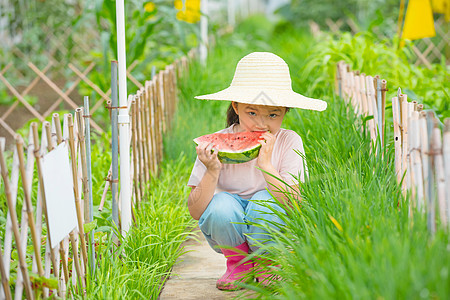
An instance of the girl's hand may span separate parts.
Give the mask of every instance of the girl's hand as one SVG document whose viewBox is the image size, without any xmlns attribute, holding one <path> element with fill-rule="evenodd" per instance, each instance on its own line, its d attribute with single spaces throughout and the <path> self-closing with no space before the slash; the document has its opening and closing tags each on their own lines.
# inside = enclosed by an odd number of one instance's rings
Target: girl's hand
<svg viewBox="0 0 450 300">
<path fill-rule="evenodd" d="M 269 132 L 265 132 L 260 136 L 265 139 L 259 141 L 262 146 L 261 146 L 257 162 L 259 168 L 263 169 L 264 170 L 269 170 L 272 165 L 271 161 L 273 149 L 275 142 L 276 138 L 273 134 Z"/>
<path fill-rule="evenodd" d="M 212 143 L 204 142 L 205 143 L 200 143 L 196 148 L 196 150 L 199 160 L 205 165 L 208 170 L 213 171 L 218 171 L 221 169 L 222 165 L 218 159 L 217 155 L 218 151 L 214 149 L 214 153 L 211 154 L 211 150 L 213 149 L 213 145 Z"/>
</svg>

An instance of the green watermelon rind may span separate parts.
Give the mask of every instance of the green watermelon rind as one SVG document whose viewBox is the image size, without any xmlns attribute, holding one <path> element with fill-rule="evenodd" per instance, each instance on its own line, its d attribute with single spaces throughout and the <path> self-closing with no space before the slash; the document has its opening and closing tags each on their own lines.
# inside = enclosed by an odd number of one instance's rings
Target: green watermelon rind
<svg viewBox="0 0 450 300">
<path fill-rule="evenodd" d="M 252 160 L 258 157 L 261 146 L 261 144 L 250 149 L 239 153 L 223 152 L 219 151 L 218 154 L 218 158 L 221 163 L 228 164 L 233 164 L 244 163 Z"/>
<path fill-rule="evenodd" d="M 218 158 L 221 163 L 226 164 L 236 164 L 248 162 L 258 157 L 261 146 L 261 144 L 259 144 L 254 147 L 239 153 L 233 152 L 218 151 Z M 194 138 L 194 142 L 197 146 L 199 144 L 197 143 Z"/>
</svg>

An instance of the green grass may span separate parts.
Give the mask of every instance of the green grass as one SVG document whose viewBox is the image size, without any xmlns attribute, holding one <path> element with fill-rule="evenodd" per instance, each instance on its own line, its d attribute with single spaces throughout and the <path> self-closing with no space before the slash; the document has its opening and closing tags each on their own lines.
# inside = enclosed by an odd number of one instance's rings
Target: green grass
<svg viewBox="0 0 450 300">
<path fill-rule="evenodd" d="M 181 244 L 189 233 L 193 225 L 193 221 L 188 214 L 185 204 L 188 188 L 179 182 L 186 182 L 189 175 L 189 169 L 186 159 L 182 156 L 172 161 L 167 160 L 161 166 L 161 171 L 158 178 L 152 178 L 149 191 L 136 214 L 136 223 L 131 228 L 125 239 L 121 241 L 119 248 L 112 242 L 113 232 L 109 227 L 103 227 L 104 233 L 97 233 L 96 239 L 105 241 L 99 248 L 97 260 L 98 267 L 94 276 L 89 279 L 86 291 L 86 298 L 91 299 L 153 299 L 157 298 L 176 260 L 183 252 Z"/>
<path fill-rule="evenodd" d="M 275 243 L 264 248 L 280 267 L 273 269 L 284 279 L 269 287 L 251 286 L 260 298 L 296 299 L 301 298 L 328 299 L 346 299 L 361 298 L 394 299 L 427 298 L 446 299 L 450 293 L 450 258 L 448 234 L 441 229 L 432 238 L 427 229 L 425 216 L 416 212 L 411 219 L 408 215 L 408 202 L 402 199 L 393 168 L 393 144 L 388 140 L 384 158 L 378 158 L 371 154 L 370 138 L 364 128 L 364 122 L 353 114 L 343 101 L 334 96 L 333 79 L 329 73 L 334 63 L 326 57 L 317 55 L 317 43 L 306 33 L 292 31 L 271 33 L 270 28 L 266 28 L 266 34 L 257 33 L 258 41 L 246 42 L 248 36 L 261 20 L 257 18 L 246 22 L 245 27 L 238 27 L 236 36 L 224 38 L 209 56 L 207 69 L 194 64 L 191 70 L 189 81 L 181 83 L 181 100 L 174 128 L 164 142 L 170 158 L 182 152 L 193 163 L 195 152 L 192 138 L 224 128 L 226 104 L 216 100 L 207 102 L 192 99 L 196 95 L 214 92 L 227 87 L 231 81 L 237 61 L 251 51 L 269 50 L 283 57 L 290 67 L 294 90 L 311 97 L 317 97 L 328 102 L 329 106 L 325 112 L 294 110 L 288 113 L 282 127 L 294 130 L 300 134 L 303 140 L 310 177 L 301 187 L 302 202 L 285 216 L 286 226 L 273 234 Z M 357 58 L 365 65 L 378 57 L 368 55 Z M 373 64 L 370 71 L 377 73 L 377 65 Z M 353 49 L 352 55 L 357 56 L 357 51 Z"/>
</svg>

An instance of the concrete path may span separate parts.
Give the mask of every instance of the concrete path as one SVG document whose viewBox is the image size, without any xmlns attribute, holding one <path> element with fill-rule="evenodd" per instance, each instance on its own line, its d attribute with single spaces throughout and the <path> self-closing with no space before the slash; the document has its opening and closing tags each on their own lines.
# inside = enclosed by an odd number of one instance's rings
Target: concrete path
<svg viewBox="0 0 450 300">
<path fill-rule="evenodd" d="M 181 256 L 174 267 L 170 278 L 166 283 L 159 299 L 161 300 L 184 299 L 188 300 L 195 299 L 211 299 L 215 300 L 232 299 L 237 296 L 250 293 L 246 290 L 231 292 L 221 291 L 216 288 L 216 280 L 226 271 L 226 261 L 224 256 L 213 251 L 201 233 L 197 234 L 198 242 L 191 238 L 183 244 L 188 252 Z M 240 299 L 245 299 L 250 297 L 245 295 Z"/>
</svg>

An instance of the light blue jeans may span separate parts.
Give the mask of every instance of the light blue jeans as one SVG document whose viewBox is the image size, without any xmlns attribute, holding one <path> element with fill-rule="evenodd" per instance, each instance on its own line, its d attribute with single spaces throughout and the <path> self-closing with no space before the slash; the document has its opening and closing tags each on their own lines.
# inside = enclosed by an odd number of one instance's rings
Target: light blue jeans
<svg viewBox="0 0 450 300">
<path fill-rule="evenodd" d="M 250 247 L 251 251 L 255 251 L 259 248 L 253 239 L 263 242 L 270 240 L 270 237 L 265 230 L 257 226 L 252 225 L 248 222 L 259 223 L 257 224 L 265 223 L 273 228 L 278 224 L 285 224 L 278 216 L 272 213 L 270 208 L 283 213 L 285 212 L 272 198 L 268 191 L 262 190 L 257 192 L 249 199 L 244 199 L 237 195 L 226 192 L 221 192 L 214 195 L 208 206 L 199 219 L 199 227 L 210 245 L 216 252 L 221 253 L 220 246 L 229 246 L 234 247 L 247 242 Z M 271 200 L 266 204 L 271 208 L 260 205 L 252 200 Z"/>
</svg>

